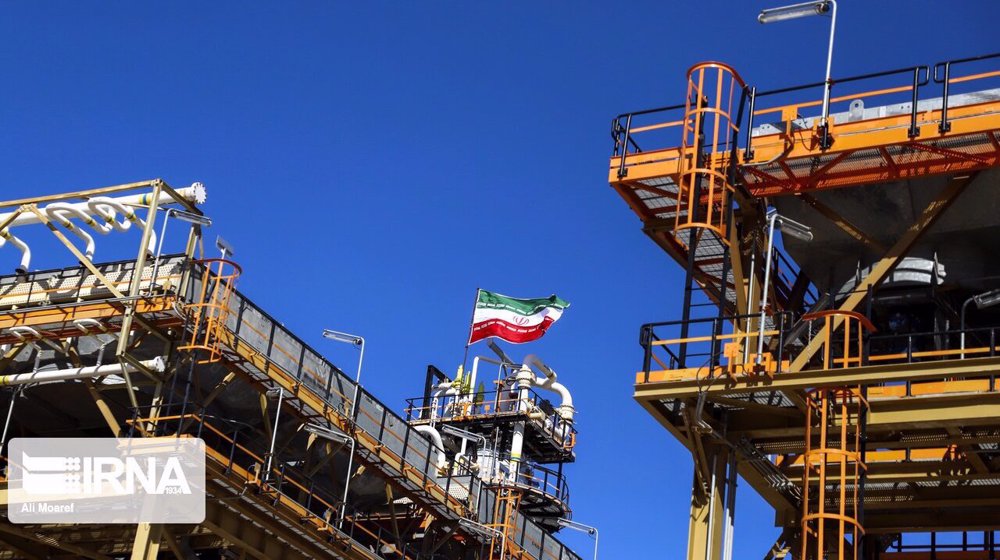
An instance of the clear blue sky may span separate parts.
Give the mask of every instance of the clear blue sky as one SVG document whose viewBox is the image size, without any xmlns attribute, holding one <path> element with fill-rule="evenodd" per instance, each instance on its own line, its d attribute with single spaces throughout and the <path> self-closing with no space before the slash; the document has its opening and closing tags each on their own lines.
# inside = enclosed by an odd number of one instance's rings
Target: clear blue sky
<svg viewBox="0 0 1000 560">
<path fill-rule="evenodd" d="M 684 553 L 692 460 L 631 398 L 631 382 L 641 360 L 636 333 L 641 322 L 679 318 L 681 270 L 641 234 L 638 220 L 606 184 L 610 119 L 619 112 L 680 102 L 685 70 L 695 62 L 714 58 L 734 65 L 748 81 L 766 89 L 822 79 L 828 19 L 816 18 L 761 27 L 754 16 L 771 2 L 706 0 L 638 3 L 332 2 L 239 3 L 3 2 L 0 23 L 0 191 L 6 199 L 162 177 L 175 186 L 203 180 L 210 192 L 206 209 L 247 270 L 240 287 L 254 300 L 348 370 L 355 356 L 318 336 L 324 327 L 357 332 L 369 340 L 363 383 L 395 408 L 420 392 L 427 362 L 450 372 L 460 361 L 476 287 L 524 297 L 558 294 L 573 305 L 541 342 L 509 350 L 514 357 L 537 351 L 552 365 L 575 394 L 579 413 L 578 463 L 569 469 L 575 519 L 600 526 L 603 558 L 676 558 Z M 996 30 L 1000 7 L 995 1 L 842 0 L 833 74 L 848 75 L 1000 50 Z M 735 558 L 759 558 L 777 535 L 769 510 L 747 492 L 740 492 Z M 35 266 L 68 266 L 72 258 L 42 252 Z M 14 267 L 16 252 L 0 249 L 0 268 Z M 566 535 L 586 557 L 590 548 L 585 536 Z M 130 253 L 108 251 L 97 257 L 124 258 Z"/>
</svg>

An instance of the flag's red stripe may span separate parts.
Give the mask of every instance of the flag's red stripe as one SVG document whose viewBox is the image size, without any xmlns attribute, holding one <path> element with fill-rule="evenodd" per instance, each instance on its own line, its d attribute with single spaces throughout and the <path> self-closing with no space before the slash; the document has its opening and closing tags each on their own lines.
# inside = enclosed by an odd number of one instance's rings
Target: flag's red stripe
<svg viewBox="0 0 1000 560">
<path fill-rule="evenodd" d="M 550 317 L 544 317 L 540 324 L 528 327 L 521 326 L 498 319 L 491 319 L 477 323 L 473 325 L 469 343 L 471 344 L 489 337 L 496 337 L 515 344 L 529 342 L 542 337 L 548 328 L 555 321 Z"/>
</svg>

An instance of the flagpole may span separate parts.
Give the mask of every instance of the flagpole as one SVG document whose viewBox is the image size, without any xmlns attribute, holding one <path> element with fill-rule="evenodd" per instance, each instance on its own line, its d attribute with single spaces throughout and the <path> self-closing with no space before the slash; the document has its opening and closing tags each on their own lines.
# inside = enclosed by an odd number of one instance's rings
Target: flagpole
<svg viewBox="0 0 1000 560">
<path fill-rule="evenodd" d="M 478 303 L 481 288 L 477 287 L 476 296 L 474 302 L 472 313 L 472 317 L 470 319 L 469 335 L 467 339 L 467 343 L 465 346 L 465 350 L 462 365 L 463 371 L 467 368 L 467 364 L 469 351 L 469 347 L 471 346 L 471 340 L 473 332 L 475 313 Z"/>
</svg>

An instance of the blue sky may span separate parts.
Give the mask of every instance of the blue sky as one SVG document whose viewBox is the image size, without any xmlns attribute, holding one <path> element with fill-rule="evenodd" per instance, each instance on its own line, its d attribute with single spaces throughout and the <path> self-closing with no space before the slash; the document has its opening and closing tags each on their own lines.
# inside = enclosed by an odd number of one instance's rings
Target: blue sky
<svg viewBox="0 0 1000 560">
<path fill-rule="evenodd" d="M 476 287 L 528 298 L 556 293 L 573 304 L 543 340 L 508 353 L 540 353 L 573 391 L 579 412 L 578 463 L 569 468 L 574 518 L 600 527 L 603 558 L 676 558 L 685 549 L 691 465 L 689 455 L 631 400 L 631 383 L 642 358 L 637 341 L 640 323 L 679 318 L 681 269 L 641 234 L 638 220 L 606 184 L 610 119 L 619 112 L 681 102 L 686 68 L 712 58 L 734 65 L 747 81 L 764 89 L 822 80 L 828 20 L 819 17 L 762 27 L 754 16 L 771 2 L 704 0 L 693 2 L 592 3 L 380 2 L 194 3 L 1 3 L 0 190 L 5 200 L 161 177 L 176 186 L 203 180 L 210 192 L 205 208 L 245 269 L 241 290 L 347 370 L 354 366 L 351 351 L 322 341 L 323 327 L 364 334 L 368 341 L 363 384 L 395 408 L 420 392 L 426 363 L 451 371 L 460 362 Z M 833 73 L 842 76 L 996 51 L 996 1 L 842 0 Z M 735 559 L 759 558 L 778 534 L 769 511 L 746 490 L 739 495 Z M 35 257 L 38 268 L 73 264 L 67 255 L 43 252 Z M 565 535 L 586 557 L 591 545 L 582 534 Z M 17 257 L 9 247 L 0 251 L 0 267 L 13 267 Z M 109 260 L 135 254 L 131 251 L 98 253 Z"/>
</svg>

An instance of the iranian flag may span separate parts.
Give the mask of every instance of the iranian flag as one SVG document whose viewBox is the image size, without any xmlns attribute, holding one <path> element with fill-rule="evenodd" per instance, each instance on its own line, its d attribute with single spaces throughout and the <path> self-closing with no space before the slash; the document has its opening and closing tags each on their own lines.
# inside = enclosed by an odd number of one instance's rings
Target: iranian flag
<svg viewBox="0 0 1000 560">
<path fill-rule="evenodd" d="M 548 327 L 558 319 L 569 303 L 553 295 L 547 298 L 522 299 L 514 298 L 479 289 L 468 345 L 490 337 L 496 337 L 509 342 L 517 344 L 533 341 L 543 336 Z"/>
</svg>

